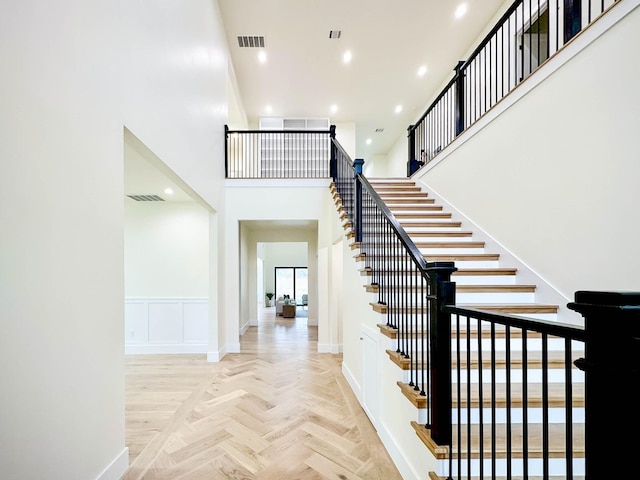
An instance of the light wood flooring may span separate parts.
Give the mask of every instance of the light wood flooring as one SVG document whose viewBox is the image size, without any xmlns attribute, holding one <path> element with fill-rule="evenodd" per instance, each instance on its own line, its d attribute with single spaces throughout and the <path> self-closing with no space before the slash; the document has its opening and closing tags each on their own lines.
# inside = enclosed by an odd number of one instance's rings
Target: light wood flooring
<svg viewBox="0 0 640 480">
<path fill-rule="evenodd" d="M 240 340 L 242 353 L 226 355 L 220 363 L 206 362 L 206 355 L 126 355 L 126 443 L 130 450 L 130 467 L 121 480 L 185 479 L 189 480 L 248 479 L 271 480 L 322 479 L 361 479 L 398 480 L 402 479 L 368 419 L 341 373 L 341 355 L 317 354 L 317 327 L 307 325 L 307 318 L 277 318 L 274 307 L 263 309 L 258 327 L 250 327 Z"/>
</svg>

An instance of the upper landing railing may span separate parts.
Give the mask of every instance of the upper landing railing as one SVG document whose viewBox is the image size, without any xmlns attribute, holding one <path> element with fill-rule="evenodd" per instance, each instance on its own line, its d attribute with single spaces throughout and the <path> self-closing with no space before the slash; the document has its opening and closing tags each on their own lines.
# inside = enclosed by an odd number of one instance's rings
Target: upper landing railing
<svg viewBox="0 0 640 480">
<path fill-rule="evenodd" d="M 335 136 L 335 127 L 333 126 L 328 130 L 230 130 L 225 126 L 226 149 L 225 154 L 225 177 L 231 179 L 301 178 L 328 178 L 330 173 L 329 168 L 331 138 Z"/>
<path fill-rule="evenodd" d="M 411 175 L 421 166 L 427 163 L 461 133 L 475 122 L 581 31 L 592 23 L 620 0 L 516 0 L 509 8 L 470 56 L 456 65 L 454 76 L 416 123 L 408 127 L 408 152 L 407 175 Z"/>
</svg>

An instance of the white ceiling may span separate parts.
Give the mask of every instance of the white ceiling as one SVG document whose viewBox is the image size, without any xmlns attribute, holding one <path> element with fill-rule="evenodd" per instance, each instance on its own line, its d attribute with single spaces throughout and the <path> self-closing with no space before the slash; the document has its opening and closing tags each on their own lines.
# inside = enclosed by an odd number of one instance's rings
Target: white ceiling
<svg viewBox="0 0 640 480">
<path fill-rule="evenodd" d="M 408 0 L 396 1 L 374 0 L 260 0 L 218 0 L 223 18 L 242 105 L 251 127 L 256 127 L 259 117 L 329 117 L 333 124 L 353 121 L 356 125 L 356 155 L 365 159 L 373 154 L 386 154 L 396 141 L 424 112 L 433 99 L 451 78 L 453 69 L 459 60 L 465 59 L 487 29 L 511 2 L 502 0 Z M 241 47 L 236 38 L 240 35 L 265 36 L 265 49 Z M 468 7 L 466 15 L 459 20 L 454 17 L 455 9 L 465 1 Z M 342 57 L 345 50 L 351 50 L 353 58 L 349 64 L 343 64 Z M 257 53 L 263 49 L 267 55 L 267 63 L 259 63 Z M 341 30 L 340 39 L 329 39 L 330 30 Z M 420 78 L 416 72 L 422 64 L 427 67 L 427 74 Z M 395 105 L 403 105 L 401 114 L 394 113 Z M 230 110 L 230 123 L 239 116 Z M 334 104 L 339 107 L 333 115 L 329 107 Z M 274 109 L 270 115 L 264 108 L 269 104 Z M 372 139 L 372 145 L 364 144 L 367 137 Z M 384 128 L 383 133 L 375 133 L 375 128 Z"/>
<path fill-rule="evenodd" d="M 404 0 L 395 2 L 380 0 L 218 0 L 227 36 L 239 97 L 230 94 L 229 123 L 233 127 L 245 114 L 252 128 L 257 126 L 259 117 L 270 116 L 294 118 L 328 117 L 333 124 L 356 123 L 356 156 L 366 159 L 377 154 L 386 154 L 393 145 L 419 117 L 452 76 L 452 71 L 458 60 L 466 58 L 487 29 L 511 2 L 502 0 Z M 170 202 L 198 201 L 197 195 L 128 131 L 125 148 L 125 195 L 156 194 Z M 239 35 L 265 36 L 265 48 L 240 48 L 237 39 Z M 460 20 L 454 18 L 455 9 L 465 1 L 468 6 L 467 14 Z M 342 55 L 348 49 L 354 57 L 349 64 L 342 63 Z M 267 62 L 263 64 L 257 60 L 260 49 L 267 53 Z M 329 39 L 330 30 L 341 30 L 340 39 Z M 427 74 L 420 78 L 416 72 L 422 64 L 427 67 Z M 399 103 L 404 107 L 400 115 L 393 112 Z M 264 110 L 267 103 L 274 108 L 270 115 Z M 329 111 L 332 104 L 339 106 L 336 114 Z M 164 194 L 165 188 L 173 188 L 174 195 Z M 364 144 L 367 137 L 372 139 L 371 145 Z M 375 133 L 376 128 L 384 128 L 382 133 Z"/>
</svg>

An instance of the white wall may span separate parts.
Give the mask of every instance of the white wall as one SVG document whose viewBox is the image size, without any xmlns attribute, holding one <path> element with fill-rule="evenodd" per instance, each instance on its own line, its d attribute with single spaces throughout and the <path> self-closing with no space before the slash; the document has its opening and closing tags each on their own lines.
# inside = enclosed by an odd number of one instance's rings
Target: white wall
<svg viewBox="0 0 640 480">
<path fill-rule="evenodd" d="M 227 49 L 216 3 L 208 0 L 131 2 L 124 0 L 105 2 L 26 0 L 5 5 L 0 20 L 0 62 L 2 69 L 0 132 L 0 156 L 2 160 L 0 218 L 4 229 L 0 241 L 0 315 L 3 327 L 0 355 L 0 382 L 5 393 L 0 402 L 0 470 L 5 480 L 36 478 L 73 480 L 118 479 L 129 462 L 124 439 L 124 347 L 123 342 L 124 286 L 123 127 L 127 127 L 215 208 L 222 208 L 223 126 L 226 120 Z"/>
<path fill-rule="evenodd" d="M 308 248 L 306 243 L 296 242 L 271 242 L 269 243 L 264 243 L 264 279 L 265 291 L 275 292 L 275 267 L 306 267 L 308 260 Z"/>
<path fill-rule="evenodd" d="M 195 203 L 137 202 L 127 199 L 125 205 L 125 297 L 208 297 L 209 285 L 209 224 L 208 212 Z"/>
<path fill-rule="evenodd" d="M 329 189 L 329 179 L 325 180 L 290 180 L 284 185 L 278 181 L 227 180 L 226 185 L 226 202 L 235 207 L 226 212 L 225 223 L 225 265 L 226 278 L 224 286 L 225 306 L 224 318 L 231 319 L 225 324 L 226 332 L 225 343 L 218 346 L 218 351 L 210 352 L 210 358 L 221 358 L 228 352 L 239 351 L 240 325 L 233 321 L 239 317 L 239 293 L 238 289 L 240 269 L 238 268 L 240 253 L 239 248 L 234 246 L 240 245 L 240 222 L 253 220 L 306 221 L 317 222 L 314 238 L 310 238 L 308 234 L 302 232 L 300 238 L 289 238 L 275 237 L 266 230 L 252 233 L 251 242 L 290 241 L 308 241 L 310 290 L 309 303 L 309 320 L 314 315 L 317 320 L 317 304 L 312 304 L 312 289 L 317 290 L 317 286 L 312 285 L 313 279 L 317 279 L 317 250 L 323 246 L 318 243 L 319 233 L 330 226 L 330 220 L 326 215 L 326 204 L 332 202 Z M 254 270 L 248 274 L 255 279 L 256 271 L 255 262 L 249 262 Z M 316 299 L 318 303 L 329 299 Z M 255 298 L 254 291 L 249 298 Z M 249 248 L 254 251 L 257 247 Z"/>
<path fill-rule="evenodd" d="M 640 67 L 618 53 L 640 42 L 640 10 L 637 2 L 620 2 L 608 15 L 578 37 L 563 51 L 517 90 L 521 99 L 507 97 L 503 113 L 462 136 L 442 159 L 426 170 L 421 180 L 474 221 L 570 300 L 576 290 L 639 290 L 640 282 L 637 272 L 640 267 L 636 241 L 640 233 L 634 207 L 640 203 L 640 191 L 637 187 L 640 165 L 636 160 L 640 150 L 636 114 L 640 109 L 637 86 L 640 82 Z M 528 92 L 527 84 L 557 68 L 554 73 Z M 598 39 L 597 34 L 610 26 L 621 16 L 622 20 Z M 595 38 L 586 50 L 579 50 Z"/>
<path fill-rule="evenodd" d="M 209 233 L 209 212 L 195 203 L 141 202 L 125 199 L 125 319 L 124 332 L 126 353 L 206 353 L 208 349 Z"/>
<path fill-rule="evenodd" d="M 351 158 L 352 159 L 356 159 L 356 128 L 355 123 L 351 122 L 344 122 L 342 123 L 335 123 L 336 129 L 336 138 L 337 140 Z"/>
</svg>

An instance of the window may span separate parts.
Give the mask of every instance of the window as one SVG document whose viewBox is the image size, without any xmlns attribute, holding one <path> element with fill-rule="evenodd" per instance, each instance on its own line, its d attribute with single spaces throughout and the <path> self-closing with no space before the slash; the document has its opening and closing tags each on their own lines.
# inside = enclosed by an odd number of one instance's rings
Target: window
<svg viewBox="0 0 640 480">
<path fill-rule="evenodd" d="M 296 299 L 299 304 L 303 294 L 308 294 L 308 267 L 275 267 L 275 290 L 276 298 L 279 298 L 285 295 L 289 295 L 291 299 Z"/>
</svg>

